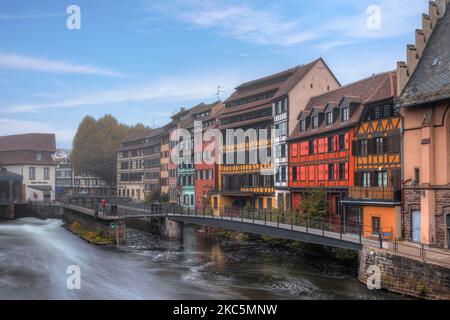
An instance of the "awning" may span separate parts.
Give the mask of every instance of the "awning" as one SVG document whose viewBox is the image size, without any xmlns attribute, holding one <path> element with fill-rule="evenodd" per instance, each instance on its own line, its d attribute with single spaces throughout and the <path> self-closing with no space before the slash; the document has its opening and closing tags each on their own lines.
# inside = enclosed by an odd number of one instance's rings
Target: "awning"
<svg viewBox="0 0 450 320">
<path fill-rule="evenodd" d="M 32 189 L 37 190 L 43 192 L 50 192 L 52 191 L 52 187 L 48 185 L 32 185 L 30 186 L 31 185 L 27 186 Z"/>
</svg>

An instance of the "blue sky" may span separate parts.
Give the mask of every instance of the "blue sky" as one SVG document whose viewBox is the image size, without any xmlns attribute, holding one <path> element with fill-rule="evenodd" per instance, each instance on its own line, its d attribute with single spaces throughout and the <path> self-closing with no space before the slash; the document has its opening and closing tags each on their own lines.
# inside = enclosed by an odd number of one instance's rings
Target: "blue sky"
<svg viewBox="0 0 450 320">
<path fill-rule="evenodd" d="M 216 86 L 223 87 L 222 99 L 226 98 L 239 83 L 276 72 L 323 57 L 343 85 L 375 73 L 395 69 L 397 60 L 405 60 L 406 44 L 414 42 L 414 28 L 421 28 L 421 14 L 428 11 L 428 0 L 277 0 L 227 1 L 198 0 L 107 0 L 18 0 L 0 1 L 0 135 L 30 132 L 56 132 L 58 147 L 70 147 L 79 122 L 87 114 L 99 117 L 107 113 L 112 114 L 125 124 L 141 123 L 158 126 L 168 123 L 170 115 L 181 107 L 190 107 L 202 101 L 211 102 L 215 100 Z M 73 4 L 79 6 L 81 11 L 81 30 L 70 30 L 66 27 L 67 7 Z M 375 12 L 367 9 L 374 5 L 380 8 L 381 25 L 379 29 L 367 28 L 367 19 Z"/>
</svg>

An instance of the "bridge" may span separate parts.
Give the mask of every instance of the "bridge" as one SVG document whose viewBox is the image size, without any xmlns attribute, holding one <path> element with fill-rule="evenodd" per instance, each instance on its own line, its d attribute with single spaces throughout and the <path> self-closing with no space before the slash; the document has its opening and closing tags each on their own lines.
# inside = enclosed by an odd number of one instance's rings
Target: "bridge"
<svg viewBox="0 0 450 320">
<path fill-rule="evenodd" d="M 74 204 L 64 203 L 63 207 L 70 210 L 85 214 L 110 223 L 119 223 L 131 219 L 142 219 L 146 220 L 160 218 L 166 218 L 174 222 L 219 228 L 284 239 L 354 250 L 361 250 L 364 243 L 383 248 L 383 238 L 380 236 L 374 239 L 367 239 L 363 238 L 365 226 L 344 227 L 329 219 L 315 219 L 298 216 L 288 216 L 284 214 L 277 214 L 270 212 L 248 212 L 244 211 L 234 212 L 224 212 L 219 216 L 209 213 L 201 213 L 175 206 L 148 205 L 140 204 L 129 205 L 121 204 L 115 207 L 110 205 L 104 209 L 97 206 L 93 207 L 87 207 Z"/>
</svg>

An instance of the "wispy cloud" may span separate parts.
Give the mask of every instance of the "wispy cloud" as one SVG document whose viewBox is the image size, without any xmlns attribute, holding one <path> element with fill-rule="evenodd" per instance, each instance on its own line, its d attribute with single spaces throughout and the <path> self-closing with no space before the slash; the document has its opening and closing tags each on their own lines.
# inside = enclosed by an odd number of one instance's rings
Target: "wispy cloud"
<svg viewBox="0 0 450 320">
<path fill-rule="evenodd" d="M 74 135 L 77 129 L 69 129 L 61 127 L 61 125 L 53 123 L 46 123 L 34 121 L 22 120 L 10 118 L 0 118 L 0 135 L 7 135 L 28 133 L 32 132 L 37 133 L 55 133 L 58 141 L 68 143 L 66 142 L 71 142 Z"/>
<path fill-rule="evenodd" d="M 103 76 L 116 77 L 121 77 L 124 75 L 115 71 L 94 66 L 74 63 L 66 61 L 60 61 L 50 60 L 45 58 L 25 56 L 16 54 L 0 53 L 0 67 L 23 70 L 52 73 L 73 74 L 79 74 Z"/>
<path fill-rule="evenodd" d="M 233 38 L 258 44 L 287 46 L 299 44 L 314 39 L 316 36 L 315 32 L 311 30 L 304 31 L 298 21 L 290 21 L 282 18 L 282 16 L 272 11 L 262 9 L 246 4 L 235 4 L 228 2 L 224 2 L 220 3 L 215 1 L 200 0 L 198 1 L 174 1 L 160 5 L 152 3 L 146 8 L 150 11 L 169 16 L 174 17 L 182 22 L 201 29 L 213 29 L 223 35 Z"/>
<path fill-rule="evenodd" d="M 212 75 L 194 75 L 185 77 L 179 76 L 162 79 L 151 83 L 134 85 L 126 87 L 81 94 L 65 99 L 34 103 L 19 104 L 0 106 L 4 113 L 33 113 L 43 109 L 62 108 L 73 108 L 86 106 L 109 105 L 119 105 L 125 103 L 158 101 L 163 102 L 179 102 L 190 101 L 200 99 L 212 99 L 214 93 L 218 84 L 232 89 L 239 81 L 237 76 L 221 74 L 220 76 Z"/>
<path fill-rule="evenodd" d="M 420 16 L 426 6 L 426 0 L 343 0 L 338 3 L 334 0 L 323 0 L 310 4 L 300 1 L 278 1 L 269 5 L 265 2 L 196 0 L 166 0 L 161 4 L 158 0 L 153 0 L 145 6 L 152 16 L 165 17 L 164 23 L 159 26 L 168 26 L 167 20 L 197 28 L 212 31 L 224 36 L 252 43 L 285 47 L 302 44 L 310 41 L 314 43 L 316 48 L 326 51 L 339 46 L 345 46 L 366 40 L 390 38 L 411 32 L 411 20 Z M 376 30 L 367 28 L 367 21 L 371 14 L 367 9 L 374 4 L 381 9 L 381 28 Z M 145 31 L 146 26 L 157 24 L 160 19 L 153 19 L 145 18 L 140 21 L 139 30 Z M 331 15 L 330 8 L 336 8 Z M 296 17 L 295 12 L 300 13 Z"/>
</svg>

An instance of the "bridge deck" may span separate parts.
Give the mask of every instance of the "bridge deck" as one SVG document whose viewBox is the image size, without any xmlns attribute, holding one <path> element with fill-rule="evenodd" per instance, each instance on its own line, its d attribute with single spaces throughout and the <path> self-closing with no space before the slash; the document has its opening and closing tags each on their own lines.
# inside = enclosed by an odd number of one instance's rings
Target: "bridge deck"
<svg viewBox="0 0 450 320">
<path fill-rule="evenodd" d="M 114 221 L 137 218 L 158 218 L 167 217 L 172 220 L 185 223 L 221 228 L 225 229 L 269 236 L 276 238 L 281 238 L 325 245 L 355 250 L 360 250 L 363 244 L 370 244 L 375 246 L 379 246 L 379 242 L 374 240 L 364 239 L 358 235 L 340 232 L 336 232 L 304 226 L 244 218 L 245 217 L 209 216 L 190 214 L 166 213 L 152 213 L 151 210 L 140 208 L 130 207 L 118 205 L 118 215 L 105 214 L 99 211 L 74 205 L 64 204 L 65 208 L 77 211 L 103 220 Z"/>
</svg>

